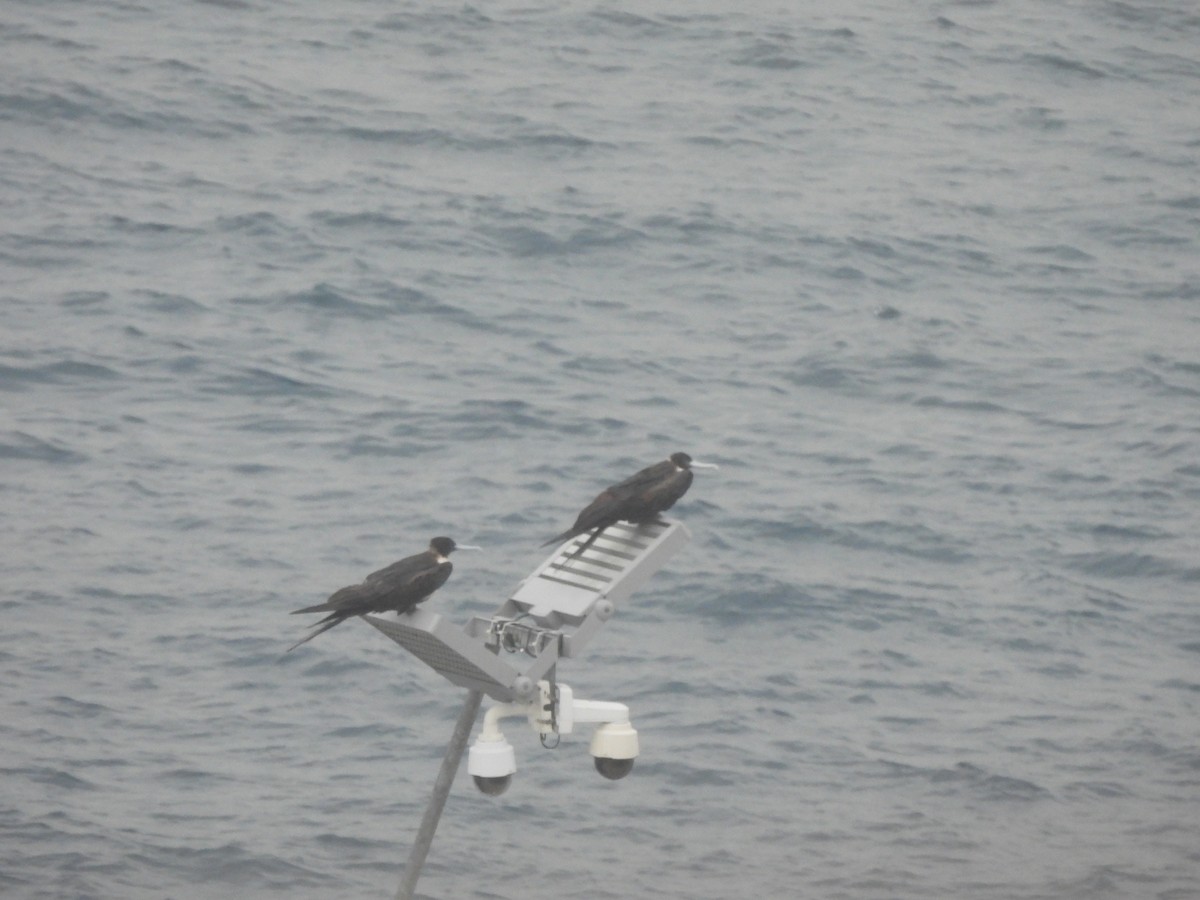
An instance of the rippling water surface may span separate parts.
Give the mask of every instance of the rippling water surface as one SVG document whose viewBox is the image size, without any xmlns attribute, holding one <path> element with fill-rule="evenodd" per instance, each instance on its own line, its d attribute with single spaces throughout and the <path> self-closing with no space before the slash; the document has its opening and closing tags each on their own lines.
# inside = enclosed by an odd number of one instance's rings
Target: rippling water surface
<svg viewBox="0 0 1200 900">
<path fill-rule="evenodd" d="M 549 752 L 511 725 L 521 769 L 505 797 L 485 799 L 460 775 L 419 888 L 429 898 L 1190 898 L 1200 895 L 1200 138 L 1200 18 L 1190 3 L 665 4 L 139 3 L 9 2 L 0 21 L 0 525 L 3 540 L 0 894 L 17 898 L 391 897 L 462 695 L 365 624 L 353 621 L 283 657 L 304 626 L 285 615 L 446 533 L 487 550 L 463 556 L 431 606 L 457 620 L 491 612 L 543 557 L 537 548 L 602 487 L 678 448 L 715 463 L 676 509 L 695 537 L 560 675 L 580 696 L 628 702 L 643 745 L 632 777 L 609 784 L 592 773 L 584 734 Z"/>
</svg>

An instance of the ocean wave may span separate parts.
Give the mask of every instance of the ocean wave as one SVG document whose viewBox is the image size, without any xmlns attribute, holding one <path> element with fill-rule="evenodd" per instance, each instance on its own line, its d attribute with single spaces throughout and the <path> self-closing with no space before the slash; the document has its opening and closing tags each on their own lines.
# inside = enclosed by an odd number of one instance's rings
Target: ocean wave
<svg viewBox="0 0 1200 900">
<path fill-rule="evenodd" d="M 8 433 L 0 436 L 0 458 L 59 464 L 79 464 L 87 461 L 87 455 L 64 446 L 59 442 L 40 438 L 23 432 Z"/>
<path fill-rule="evenodd" d="M 894 762 L 883 762 L 883 769 L 888 779 L 916 780 L 926 783 L 937 793 L 963 794 L 987 802 L 1033 802 L 1053 799 L 1052 791 L 1025 778 L 993 773 L 973 764 L 962 762 L 950 767 L 923 767 Z"/>
<path fill-rule="evenodd" d="M 27 389 L 30 385 L 45 384 L 84 384 L 119 380 L 121 376 L 114 369 L 101 364 L 70 360 L 63 360 L 55 362 L 29 366 L 14 366 L 0 365 L 0 389 L 16 390 Z"/>
<path fill-rule="evenodd" d="M 1155 554 L 1132 552 L 1099 552 L 1072 554 L 1066 557 L 1066 563 L 1070 568 L 1092 575 L 1118 579 L 1137 578 L 1167 578 L 1188 583 L 1200 581 L 1200 567 Z"/>
</svg>

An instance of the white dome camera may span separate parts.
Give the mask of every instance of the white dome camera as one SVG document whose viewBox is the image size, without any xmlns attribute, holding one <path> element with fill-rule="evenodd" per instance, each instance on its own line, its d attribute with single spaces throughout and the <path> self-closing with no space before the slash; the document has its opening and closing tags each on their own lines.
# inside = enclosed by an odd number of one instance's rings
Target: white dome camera
<svg viewBox="0 0 1200 900">
<path fill-rule="evenodd" d="M 468 771 L 480 791 L 489 796 L 498 796 L 504 793 L 511 784 L 512 776 L 516 770 L 514 747 L 500 734 L 498 739 L 486 739 L 482 737 L 471 746 L 468 757 Z"/>
<path fill-rule="evenodd" d="M 628 722 L 601 724 L 595 731 L 590 747 L 590 752 L 593 757 L 596 770 L 604 777 L 611 780 L 617 780 L 625 777 L 631 772 L 635 759 L 639 752 L 638 736 L 636 731 Z"/>
<path fill-rule="evenodd" d="M 533 729 L 544 740 L 550 734 L 567 735 L 580 723 L 597 725 L 590 747 L 596 770 L 607 779 L 618 780 L 630 774 L 639 751 L 638 734 L 630 723 L 628 707 L 619 703 L 575 699 L 572 689 L 564 684 L 553 685 L 545 680 L 539 681 L 533 696 L 525 701 L 493 705 L 485 715 L 481 733 L 469 750 L 468 771 L 483 794 L 497 796 L 507 791 L 516 770 L 514 750 L 499 729 L 499 720 L 504 717 L 525 717 Z"/>
</svg>

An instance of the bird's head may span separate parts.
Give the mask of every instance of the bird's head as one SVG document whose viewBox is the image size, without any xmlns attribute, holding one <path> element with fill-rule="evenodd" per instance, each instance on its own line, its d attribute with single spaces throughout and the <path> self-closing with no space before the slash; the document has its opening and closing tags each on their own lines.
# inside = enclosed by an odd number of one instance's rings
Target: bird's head
<svg viewBox="0 0 1200 900">
<path fill-rule="evenodd" d="M 482 548 L 471 545 L 458 545 L 453 539 L 443 536 L 439 536 L 432 539 L 430 543 L 430 549 L 443 558 L 449 557 L 451 553 L 456 550 L 478 550 Z"/>
<path fill-rule="evenodd" d="M 676 452 L 670 456 L 670 461 L 675 464 L 678 468 L 685 470 L 693 468 L 701 468 L 716 469 L 719 467 L 715 464 L 711 464 L 695 461 L 689 454 L 682 452 Z"/>
</svg>

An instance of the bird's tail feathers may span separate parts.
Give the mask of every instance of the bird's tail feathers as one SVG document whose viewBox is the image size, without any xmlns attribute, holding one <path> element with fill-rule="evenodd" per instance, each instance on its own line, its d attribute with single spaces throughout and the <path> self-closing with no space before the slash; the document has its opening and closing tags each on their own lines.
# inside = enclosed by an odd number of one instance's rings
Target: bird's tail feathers
<svg viewBox="0 0 1200 900">
<path fill-rule="evenodd" d="M 604 526 L 593 529 L 586 540 L 581 543 L 573 550 L 557 565 L 560 567 L 569 563 L 583 554 L 596 540 L 604 530 Z M 573 537 L 587 532 L 577 532 L 567 534 Z"/>
<path fill-rule="evenodd" d="M 569 528 L 568 530 L 553 538 L 543 543 L 540 547 L 544 548 L 553 545 L 560 544 L 569 539 L 576 536 L 581 533 Z"/>
<path fill-rule="evenodd" d="M 287 653 L 299 646 L 307 642 L 344 621 L 348 617 L 335 613 L 325 618 L 314 624 L 314 631 L 288 648 Z"/>
<path fill-rule="evenodd" d="M 325 612 L 338 608 L 330 602 L 323 603 L 300 609 L 294 610 L 289 614 L 306 614 L 320 612 Z"/>
</svg>

